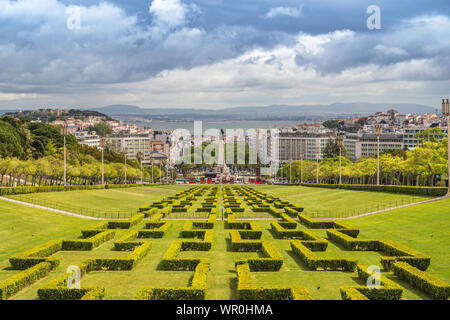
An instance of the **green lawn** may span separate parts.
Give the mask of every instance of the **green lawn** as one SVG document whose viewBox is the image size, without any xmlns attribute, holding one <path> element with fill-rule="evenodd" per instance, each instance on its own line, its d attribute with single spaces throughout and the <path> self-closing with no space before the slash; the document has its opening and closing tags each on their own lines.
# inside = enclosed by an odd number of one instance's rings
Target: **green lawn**
<svg viewBox="0 0 450 320">
<path fill-rule="evenodd" d="M 430 269 L 428 269 L 430 273 L 450 283 L 450 199 L 444 200 L 401 209 L 360 218 L 344 220 L 349 224 L 361 229 L 361 237 L 368 238 L 382 238 L 394 241 L 417 250 L 432 257 Z"/>
<path fill-rule="evenodd" d="M 163 197 L 171 196 L 188 188 L 184 185 L 159 185 L 157 186 L 122 188 L 118 189 L 84 190 L 79 191 L 57 192 L 39 193 L 11 196 L 9 197 L 21 200 L 25 200 L 30 199 L 34 203 L 39 200 L 39 204 L 58 209 L 62 206 L 68 206 L 65 210 L 80 213 L 80 208 L 108 211 L 117 210 L 136 210 L 141 206 L 146 205 L 156 200 L 160 200 Z"/>
<path fill-rule="evenodd" d="M 271 185 L 260 185 L 253 188 L 266 193 L 279 197 L 301 206 L 305 208 L 305 213 L 310 216 L 315 217 L 347 217 L 357 215 L 363 213 L 377 211 L 381 209 L 394 207 L 404 204 L 414 202 L 430 198 L 426 197 L 386 193 L 370 192 L 364 191 L 342 190 L 322 188 L 295 186 Z"/>
<path fill-rule="evenodd" d="M 431 256 L 431 265 L 428 272 L 450 283 L 450 232 L 450 220 L 447 215 L 450 210 L 450 199 L 361 218 L 345 220 L 347 224 L 360 228 L 360 238 L 378 238 L 389 239 Z M 7 259 L 12 255 L 26 250 L 56 238 L 72 239 L 80 236 L 80 229 L 95 223 L 95 221 L 75 218 L 11 203 L 0 201 L 0 281 L 18 272 L 8 269 L 9 263 Z M 132 271 L 98 271 L 90 273 L 82 279 L 82 286 L 101 285 L 106 289 L 105 299 L 132 299 L 142 286 L 187 286 L 194 272 L 160 271 L 157 267 L 163 255 L 173 240 L 177 240 L 186 221 L 172 220 L 173 225 L 163 239 L 149 239 L 153 244 L 151 251 Z M 260 286 L 284 286 L 301 285 L 306 287 L 314 299 L 340 299 L 339 287 L 345 285 L 354 285 L 361 284 L 355 273 L 322 271 L 311 271 L 291 253 L 289 240 L 275 239 L 270 230 L 270 221 L 257 221 L 263 230 L 263 239 L 272 242 L 282 254 L 284 262 L 280 272 L 264 272 L 252 273 L 254 279 Z M 215 223 L 213 249 L 207 252 L 182 252 L 180 256 L 191 257 L 205 257 L 211 259 L 211 268 L 208 278 L 207 299 L 236 299 L 236 276 L 234 262 L 236 258 L 257 257 L 258 253 L 241 253 L 229 251 L 229 230 L 225 229 L 223 221 L 219 220 Z M 129 253 L 112 251 L 114 240 L 110 240 L 92 251 L 88 252 L 62 251 L 53 255 L 61 258 L 61 265 L 46 277 L 19 292 L 11 299 L 37 299 L 37 288 L 64 273 L 68 266 L 78 264 L 90 257 L 125 257 Z M 315 253 L 324 257 L 353 257 L 367 265 L 379 265 L 380 254 L 376 252 L 350 252 L 330 242 L 327 251 Z M 385 273 L 404 288 L 404 299 L 428 299 L 427 296 L 395 278 L 391 273 Z M 146 199 L 156 200 L 166 195 L 161 193 L 161 189 L 134 188 L 122 190 L 134 193 L 142 192 Z M 309 197 L 302 187 L 303 195 L 294 201 L 292 197 L 288 200 L 300 204 Z M 265 192 L 288 199 L 275 189 L 271 191 L 267 188 Z M 130 230 L 118 230 L 114 239 L 116 240 Z M 88 193 L 98 196 L 98 191 L 86 191 L 83 197 L 88 200 Z M 53 194 L 55 198 L 62 195 L 66 199 L 71 192 Z M 317 235 L 325 237 L 325 230 L 313 230 Z M 299 192 L 297 187 L 290 191 L 285 186 L 281 192 Z M 186 186 L 174 186 L 173 192 L 177 192 Z M 311 192 L 320 191 L 314 188 L 306 188 Z M 134 228 L 143 228 L 143 222 Z M 383 194 L 371 194 L 377 197 Z M 354 203 L 361 198 L 354 198 Z"/>
</svg>

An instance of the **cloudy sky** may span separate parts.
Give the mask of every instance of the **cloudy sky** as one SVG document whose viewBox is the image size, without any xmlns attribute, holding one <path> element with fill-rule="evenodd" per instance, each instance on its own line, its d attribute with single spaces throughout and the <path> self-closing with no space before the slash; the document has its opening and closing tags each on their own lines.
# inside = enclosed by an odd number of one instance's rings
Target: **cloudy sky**
<svg viewBox="0 0 450 320">
<path fill-rule="evenodd" d="M 80 0 L 0 0 L 0 109 L 43 107 L 93 107 L 114 104 L 129 104 L 148 107 L 224 108 L 234 106 L 321 104 L 358 101 L 416 103 L 439 107 L 441 97 L 450 97 L 450 0 L 345 0 L 118 0 L 114 1 Z M 371 14 L 366 11 L 371 4 L 380 7 L 381 29 L 368 30 L 367 21 Z"/>
</svg>

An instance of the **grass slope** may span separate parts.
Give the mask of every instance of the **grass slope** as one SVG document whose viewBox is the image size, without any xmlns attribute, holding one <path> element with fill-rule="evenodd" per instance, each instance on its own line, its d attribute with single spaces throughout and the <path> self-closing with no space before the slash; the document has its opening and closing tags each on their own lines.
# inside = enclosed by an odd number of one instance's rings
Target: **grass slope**
<svg viewBox="0 0 450 320">
<path fill-rule="evenodd" d="M 289 201 L 294 204 L 297 204 L 305 208 L 305 213 L 314 217 L 346 217 L 368 212 L 376 211 L 381 209 L 394 207 L 400 205 L 422 200 L 429 198 L 416 196 L 374 192 L 332 189 L 295 186 L 271 185 L 262 185 L 260 186 L 254 186 L 254 188 L 270 195 L 273 195 Z"/>
<path fill-rule="evenodd" d="M 450 199 L 361 218 L 346 220 L 346 223 L 361 228 L 360 238 L 382 238 L 392 240 L 422 252 L 431 256 L 432 262 L 428 272 L 450 283 L 450 259 L 448 255 L 450 248 L 450 221 L 447 215 L 450 210 Z M 36 246 L 55 238 L 76 238 L 80 236 L 80 229 L 96 222 L 66 216 L 6 202 L 0 200 L 0 280 L 15 273 L 7 268 L 9 264 L 7 259 L 12 255 Z M 175 272 L 158 270 L 157 266 L 171 242 L 178 239 L 185 221 L 171 221 L 173 226 L 163 239 L 151 239 L 154 247 L 133 271 L 111 272 L 92 272 L 81 281 L 83 286 L 98 285 L 105 285 L 106 293 L 105 299 L 132 299 L 141 286 L 186 286 L 192 277 L 193 272 Z M 306 287 L 314 299 L 340 299 L 339 286 L 361 284 L 354 273 L 318 271 L 309 271 L 302 262 L 293 255 L 290 249 L 289 240 L 274 239 L 270 229 L 270 221 L 257 221 L 263 230 L 263 239 L 272 242 L 283 256 L 284 262 L 282 269 L 278 272 L 263 272 L 253 273 L 253 278 L 261 286 L 282 286 L 301 285 Z M 214 230 L 214 242 L 212 250 L 208 252 L 182 252 L 180 256 L 211 258 L 211 269 L 208 279 L 207 299 L 236 299 L 236 277 L 234 265 L 235 258 L 258 257 L 258 253 L 239 253 L 229 251 L 229 231 L 225 229 L 222 221 L 217 221 Z M 129 253 L 112 251 L 113 241 L 108 241 L 91 252 L 59 252 L 54 255 L 61 258 L 61 265 L 47 277 L 20 292 L 12 299 L 37 299 L 36 290 L 42 285 L 62 274 L 69 265 L 78 264 L 90 257 L 116 257 L 125 256 Z M 317 252 L 317 256 L 330 257 L 353 257 L 367 265 L 379 265 L 380 254 L 375 252 L 355 252 L 347 251 L 330 242 L 326 252 Z M 405 288 L 404 299 L 425 299 L 429 298 L 406 284 L 399 282 Z M 147 189 L 142 191 L 157 199 L 163 196 L 158 188 L 151 191 Z M 115 239 L 120 237 L 128 230 L 118 230 Z M 312 230 L 319 235 L 325 237 L 325 230 Z M 296 200 L 300 203 L 309 197 L 305 195 Z M 270 194 L 282 195 L 273 191 L 265 190 Z M 67 196 L 69 192 L 54 194 Z M 353 202 L 359 202 L 361 198 L 354 198 Z M 144 228 L 142 224 L 135 228 Z"/>
<path fill-rule="evenodd" d="M 188 186 L 178 185 L 160 185 L 162 186 L 141 187 L 117 189 L 88 190 L 61 192 L 38 193 L 16 196 L 11 196 L 11 198 L 20 198 L 24 197 L 44 201 L 49 201 L 48 207 L 53 207 L 51 201 L 69 206 L 110 211 L 111 210 L 119 210 L 136 209 L 141 206 L 146 205 L 156 200 L 160 200 L 162 197 L 171 196 L 181 191 L 185 190 Z"/>
</svg>

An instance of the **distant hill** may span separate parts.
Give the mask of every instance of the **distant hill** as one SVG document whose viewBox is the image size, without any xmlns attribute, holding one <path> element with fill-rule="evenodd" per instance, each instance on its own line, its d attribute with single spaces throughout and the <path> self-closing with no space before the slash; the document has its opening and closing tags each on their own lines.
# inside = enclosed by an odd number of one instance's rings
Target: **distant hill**
<svg viewBox="0 0 450 320">
<path fill-rule="evenodd" d="M 300 105 L 296 106 L 284 105 L 261 106 L 247 107 L 238 107 L 222 109 L 165 108 L 141 108 L 137 106 L 127 105 L 114 105 L 98 108 L 89 109 L 112 116 L 133 116 L 147 118 L 176 120 L 205 119 L 234 120 L 232 119 L 247 120 L 291 120 L 315 117 L 316 118 L 326 118 L 344 116 L 360 115 L 360 116 L 372 114 L 379 111 L 386 111 L 393 108 L 401 113 L 409 113 L 422 114 L 435 112 L 434 107 L 416 104 L 378 103 L 354 102 L 356 103 L 336 103 L 328 105 Z"/>
<path fill-rule="evenodd" d="M 35 120 L 40 120 L 50 122 L 57 120 L 65 120 L 68 118 L 82 119 L 88 117 L 94 116 L 95 117 L 100 117 L 106 120 L 112 120 L 111 116 L 95 111 L 89 110 L 71 109 L 67 110 L 53 109 L 39 109 L 37 110 L 32 110 L 16 111 L 4 113 L 6 115 L 12 116 L 12 117 L 30 121 Z"/>
</svg>

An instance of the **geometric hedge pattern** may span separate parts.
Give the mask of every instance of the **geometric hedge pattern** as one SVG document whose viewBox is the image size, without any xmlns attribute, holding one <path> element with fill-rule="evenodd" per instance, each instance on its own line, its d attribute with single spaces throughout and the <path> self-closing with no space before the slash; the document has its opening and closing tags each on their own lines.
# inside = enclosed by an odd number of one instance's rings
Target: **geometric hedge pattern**
<svg viewBox="0 0 450 320">
<path fill-rule="evenodd" d="M 212 249 L 215 230 L 217 226 L 218 200 L 222 201 L 225 209 L 226 220 L 223 226 L 228 232 L 228 251 L 240 253 L 248 252 L 257 253 L 257 257 L 235 259 L 236 295 L 239 299 L 263 299 L 306 300 L 313 299 L 305 286 L 261 286 L 253 275 L 259 272 L 271 272 L 275 279 L 284 262 L 283 255 L 273 242 L 262 237 L 263 232 L 257 220 L 239 218 L 242 212 L 265 213 L 273 219 L 270 225 L 270 234 L 273 238 L 289 243 L 292 254 L 309 270 L 320 272 L 321 270 L 352 273 L 364 283 L 372 276 L 366 265 L 360 264 L 356 258 L 338 256 L 324 258 L 321 252 L 326 252 L 330 241 L 347 251 L 375 251 L 381 254 L 380 264 L 385 271 L 392 271 L 392 277 L 381 276 L 379 286 L 373 288 L 363 285 L 337 287 L 343 300 L 397 300 L 402 298 L 403 289 L 393 280 L 398 279 L 406 282 L 434 299 L 449 299 L 450 285 L 430 275 L 426 271 L 431 262 L 429 257 L 412 249 L 384 239 L 359 239 L 359 230 L 338 221 L 312 219 L 303 214 L 303 208 L 275 196 L 269 195 L 247 186 L 232 185 L 221 188 L 214 186 L 196 186 L 141 208 L 140 213 L 127 220 L 102 221 L 82 230 L 80 239 L 56 239 L 29 250 L 10 257 L 11 269 L 19 271 L 15 275 L 0 282 L 0 299 L 8 299 L 25 287 L 48 275 L 60 264 L 60 259 L 54 255 L 61 251 L 92 251 L 107 241 L 113 241 L 113 250 L 127 253 L 119 258 L 96 257 L 95 253 L 79 265 L 80 277 L 84 277 L 90 272 L 115 271 L 119 272 L 133 270 L 152 249 L 153 242 L 163 238 L 172 227 L 171 214 L 195 210 L 204 220 L 186 220 L 178 238 L 174 239 L 162 255 L 158 265 L 158 271 L 192 271 L 193 275 L 187 286 L 181 287 L 141 287 L 136 293 L 134 298 L 140 300 L 170 299 L 181 300 L 205 299 L 208 289 L 208 276 L 212 271 L 210 258 L 206 253 Z M 103 286 L 68 288 L 67 284 L 75 275 L 71 273 L 65 273 L 50 281 L 44 282 L 37 291 L 39 299 L 63 300 L 70 299 L 103 299 L 106 290 Z M 116 239 L 116 230 L 128 230 Z"/>
</svg>

